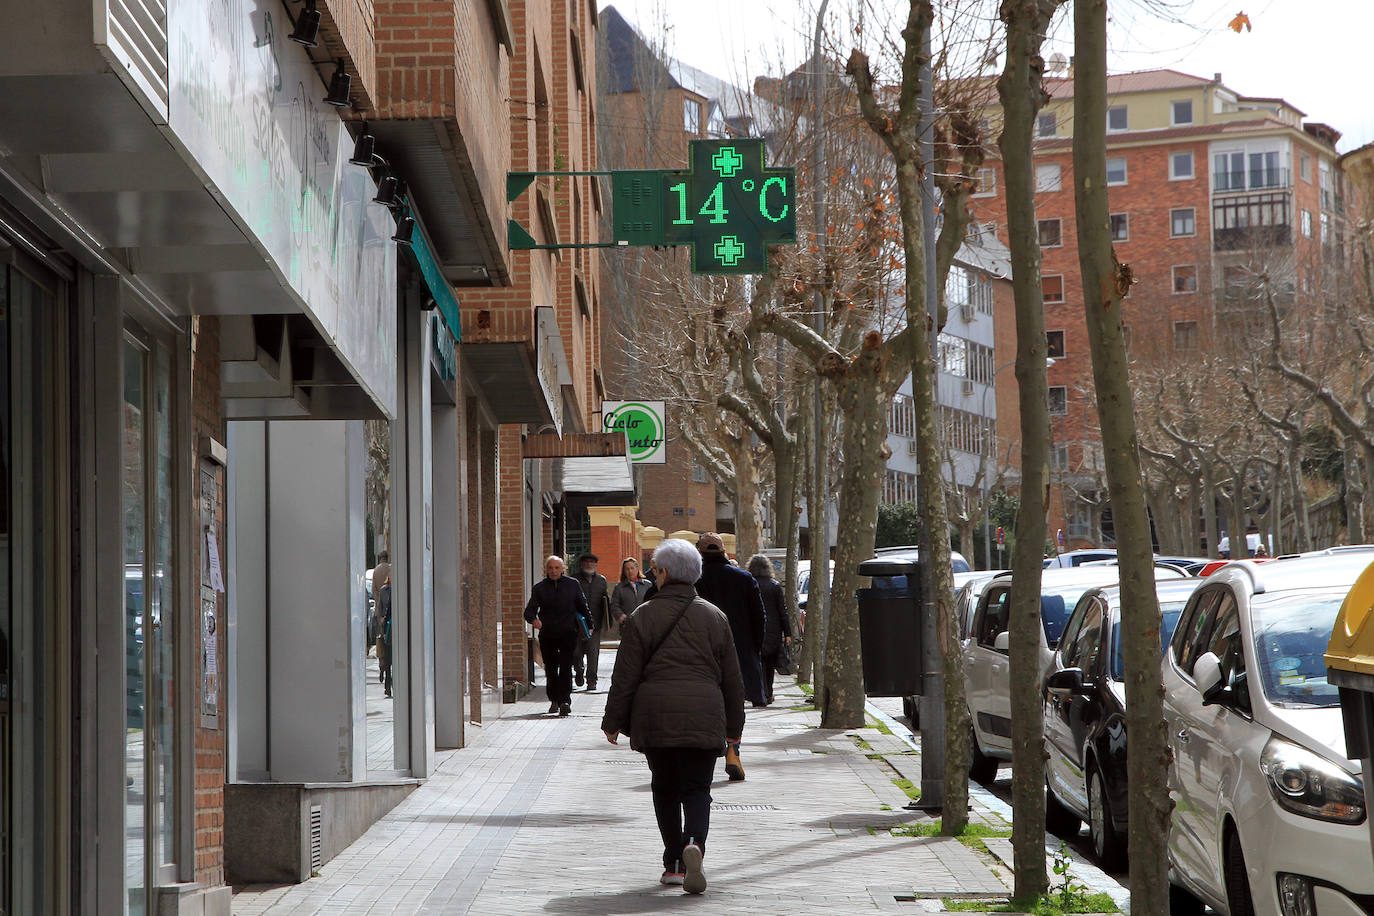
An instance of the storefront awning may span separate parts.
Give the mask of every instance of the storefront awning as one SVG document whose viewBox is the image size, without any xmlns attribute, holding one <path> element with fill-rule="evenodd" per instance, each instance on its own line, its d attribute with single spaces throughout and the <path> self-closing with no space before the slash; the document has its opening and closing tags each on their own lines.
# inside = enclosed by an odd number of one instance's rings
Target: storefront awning
<svg viewBox="0 0 1374 916">
<path fill-rule="evenodd" d="M 568 500 L 584 506 L 604 505 L 609 506 L 633 505 L 637 501 L 632 463 L 626 455 L 603 457 L 578 457 L 554 459 L 553 478 L 555 489 L 561 490 Z"/>
</svg>

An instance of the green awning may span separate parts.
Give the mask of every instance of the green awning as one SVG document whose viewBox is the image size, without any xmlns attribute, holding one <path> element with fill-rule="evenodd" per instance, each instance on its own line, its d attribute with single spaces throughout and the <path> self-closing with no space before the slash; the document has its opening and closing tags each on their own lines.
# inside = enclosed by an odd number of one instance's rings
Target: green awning
<svg viewBox="0 0 1374 916">
<path fill-rule="evenodd" d="M 461 341 L 461 331 L 459 306 L 451 287 L 442 274 L 430 250 L 423 233 L 417 231 L 412 237 L 412 243 L 408 248 L 401 246 L 403 251 L 408 251 L 419 270 L 454 340 Z"/>
</svg>

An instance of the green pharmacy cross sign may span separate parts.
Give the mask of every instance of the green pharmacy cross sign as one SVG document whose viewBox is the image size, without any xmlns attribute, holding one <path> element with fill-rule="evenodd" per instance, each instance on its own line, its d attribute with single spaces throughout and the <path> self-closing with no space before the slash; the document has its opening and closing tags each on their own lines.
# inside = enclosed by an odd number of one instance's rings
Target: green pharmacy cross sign
<svg viewBox="0 0 1374 916">
<path fill-rule="evenodd" d="M 692 140 L 688 170 L 638 170 L 588 174 L 608 174 L 612 177 L 614 241 L 587 247 L 655 246 L 678 245 L 692 246 L 692 272 L 706 274 L 757 274 L 767 270 L 769 244 L 795 244 L 796 177 L 793 168 L 768 168 L 763 139 L 737 139 L 733 140 Z M 538 245 L 519 225 L 511 222 L 511 248 L 572 247 Z M 538 173 L 511 173 L 508 179 L 508 198 L 518 197 Z"/>
</svg>

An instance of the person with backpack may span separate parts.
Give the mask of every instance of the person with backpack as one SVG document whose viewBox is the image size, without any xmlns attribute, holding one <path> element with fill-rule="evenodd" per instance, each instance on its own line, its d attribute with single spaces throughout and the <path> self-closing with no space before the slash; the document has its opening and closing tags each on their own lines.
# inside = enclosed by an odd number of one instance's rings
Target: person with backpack
<svg viewBox="0 0 1374 916">
<path fill-rule="evenodd" d="M 644 754 L 650 769 L 653 804 L 663 844 L 661 884 L 682 886 L 690 894 L 704 893 L 707 884 L 703 867 L 712 798 L 710 788 L 717 759 L 727 745 L 738 748 L 745 722 L 744 689 L 729 621 L 721 610 L 698 596 L 694 585 L 701 573 L 701 556 L 688 541 L 670 538 L 660 544 L 652 555 L 659 589 L 655 597 L 638 606 L 623 633 L 601 727 L 609 743 L 616 744 L 621 733 L 630 736 L 631 748 Z"/>
</svg>

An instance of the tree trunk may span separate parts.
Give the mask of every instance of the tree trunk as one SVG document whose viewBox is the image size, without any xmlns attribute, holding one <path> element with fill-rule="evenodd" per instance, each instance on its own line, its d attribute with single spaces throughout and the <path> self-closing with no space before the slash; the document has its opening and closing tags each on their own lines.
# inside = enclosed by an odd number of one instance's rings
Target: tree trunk
<svg viewBox="0 0 1374 916">
<path fill-rule="evenodd" d="M 1195 476 L 1190 482 L 1188 503 L 1181 514 L 1181 531 L 1185 553 L 1194 556 L 1204 556 L 1198 529 L 1198 520 L 1201 510 L 1201 484 Z"/>
<path fill-rule="evenodd" d="M 799 655 L 801 633 L 798 609 L 798 585 L 797 581 L 799 492 L 799 438 L 778 442 L 775 437 L 773 452 L 775 469 L 774 512 L 774 548 L 781 547 L 785 550 L 783 585 L 791 632 L 794 634 L 792 657 L 797 660 L 799 670 L 801 659 Z"/>
<path fill-rule="evenodd" d="M 808 590 L 807 629 L 808 653 L 813 679 L 814 697 L 818 706 L 825 687 L 826 674 L 824 660 L 827 635 L 827 606 L 829 601 L 830 585 L 828 573 L 829 551 L 825 530 L 826 504 L 828 493 L 828 468 L 824 462 L 821 469 L 827 472 L 818 476 L 814 460 L 807 460 L 807 506 L 810 540 L 811 563 Z M 829 399 L 822 397 L 820 423 L 813 421 L 809 426 L 808 452 L 813 457 L 816 449 L 829 449 L 825 430 L 830 421 L 828 414 Z"/>
<path fill-rule="evenodd" d="M 1147 914 L 1169 913 L 1167 842 L 1171 808 L 1167 782 L 1170 753 L 1163 713 L 1159 658 L 1160 612 L 1156 595 L 1149 524 L 1147 520 L 1120 302 L 1130 286 L 1130 272 L 1118 263 L 1112 248 L 1106 179 L 1107 79 L 1106 0 L 1075 0 L 1075 79 L 1073 163 L 1079 256 L 1097 402 L 1120 568 L 1121 618 L 1126 685 L 1130 887 L 1132 912 Z"/>
<path fill-rule="evenodd" d="M 1021 501 L 1017 518 L 1009 628 L 1011 678 L 1013 765 L 1012 791 L 1015 900 L 1030 902 L 1039 898 L 1047 888 L 1045 841 L 1045 789 L 1042 710 L 1039 691 L 1040 589 L 1043 551 L 1047 530 L 1050 428 L 1046 371 L 1047 350 L 1034 193 L 1032 146 L 1036 114 L 1046 101 L 1041 50 L 1051 17 L 1059 4 L 1054 0 L 1003 0 L 999 13 L 1007 32 L 1005 68 L 997 83 L 1005 121 L 999 143 L 1004 164 L 1009 238 L 1018 344 L 1015 369 L 1021 417 Z"/>
<path fill-rule="evenodd" d="M 1346 488 L 1347 532 L 1347 543 L 1361 543 L 1365 527 L 1364 516 L 1366 515 L 1364 477 L 1359 471 L 1358 450 L 1354 437 L 1348 433 L 1343 433 L 1344 480 Z"/>
<path fill-rule="evenodd" d="M 1202 506 L 1206 547 L 1205 555 L 1218 557 L 1219 537 L 1216 513 L 1216 491 L 1213 474 L 1213 467 L 1209 456 L 1203 456 L 1201 460 Z"/>
<path fill-rule="evenodd" d="M 1233 469 L 1230 504 L 1230 513 L 1229 558 L 1233 560 L 1249 558 L 1246 516 L 1245 483 L 1244 465 Z"/>
<path fill-rule="evenodd" d="M 1365 495 L 1364 506 L 1361 515 L 1362 522 L 1360 543 L 1368 544 L 1374 542 L 1374 513 L 1369 504 L 1369 494 L 1374 494 L 1374 443 L 1366 442 L 1360 443 L 1359 454 L 1363 475 L 1363 491 Z"/>
<path fill-rule="evenodd" d="M 741 433 L 740 439 L 732 457 L 736 473 L 736 559 L 740 566 L 746 565 L 749 558 L 758 552 L 762 545 L 762 525 L 760 477 L 757 457 L 748 441 L 751 436 L 747 430 Z"/>
<path fill-rule="evenodd" d="M 1296 433 L 1290 442 L 1287 466 L 1291 498 L 1293 505 L 1295 536 L 1295 549 L 1299 552 L 1305 552 L 1313 549 L 1306 491 L 1303 482 L 1301 462 L 1301 439 Z"/>
<path fill-rule="evenodd" d="M 828 620 L 824 657 L 824 685 L 817 695 L 822 728 L 844 729 L 863 727 L 865 699 L 861 647 L 855 592 L 859 586 L 858 565 L 873 556 L 879 499 L 886 465 L 880 445 L 886 435 L 886 391 L 875 381 L 883 362 L 876 347 L 882 343 L 875 332 L 848 369 L 847 376 L 841 383 L 843 466 L 839 496 L 839 514 L 831 613 Z"/>
</svg>

